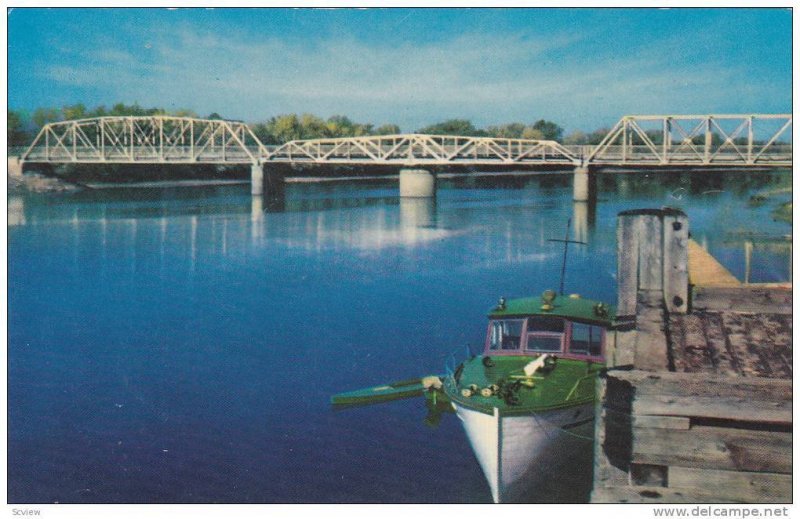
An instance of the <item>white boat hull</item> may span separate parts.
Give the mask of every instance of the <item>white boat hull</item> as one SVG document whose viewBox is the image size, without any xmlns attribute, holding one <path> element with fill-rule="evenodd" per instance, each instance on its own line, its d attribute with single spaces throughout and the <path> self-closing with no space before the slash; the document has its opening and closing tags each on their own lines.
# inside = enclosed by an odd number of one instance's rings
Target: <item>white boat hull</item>
<svg viewBox="0 0 800 519">
<path fill-rule="evenodd" d="M 552 501 L 544 492 L 551 492 L 560 485 L 571 485 L 574 481 L 563 481 L 564 468 L 570 466 L 573 472 L 577 465 L 591 471 L 590 461 L 593 430 L 593 403 L 568 408 L 520 416 L 500 416 L 497 409 L 491 414 L 475 411 L 454 402 L 454 407 L 491 489 L 495 503 L 528 501 L 535 502 Z"/>
</svg>

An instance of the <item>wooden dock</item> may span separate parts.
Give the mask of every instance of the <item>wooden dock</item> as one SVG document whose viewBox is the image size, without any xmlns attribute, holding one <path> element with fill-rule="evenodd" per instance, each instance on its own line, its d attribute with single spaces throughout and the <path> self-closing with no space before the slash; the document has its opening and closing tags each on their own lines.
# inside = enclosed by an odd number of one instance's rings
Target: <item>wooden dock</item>
<svg viewBox="0 0 800 519">
<path fill-rule="evenodd" d="M 733 287 L 742 285 L 738 279 L 734 277 L 731 273 L 693 239 L 688 239 L 688 252 L 689 284 L 697 286 L 724 287 Z"/>
<path fill-rule="evenodd" d="M 620 279 L 619 307 L 633 309 L 634 321 L 630 327 L 616 332 L 607 356 L 608 370 L 600 384 L 595 435 L 595 469 L 592 502 L 619 503 L 790 503 L 792 499 L 792 300 L 790 287 L 743 285 L 702 248 L 688 239 L 688 234 L 668 243 L 664 228 L 673 234 L 675 221 L 684 221 L 674 212 L 635 211 L 620 214 L 618 236 L 625 238 L 636 234 L 630 230 L 649 229 L 635 240 L 618 243 L 621 260 L 636 263 L 620 266 L 621 274 L 635 275 L 635 279 Z M 671 285 L 666 270 L 681 269 L 681 260 L 695 286 L 686 286 L 691 302 L 684 307 L 667 300 L 684 287 Z"/>
</svg>

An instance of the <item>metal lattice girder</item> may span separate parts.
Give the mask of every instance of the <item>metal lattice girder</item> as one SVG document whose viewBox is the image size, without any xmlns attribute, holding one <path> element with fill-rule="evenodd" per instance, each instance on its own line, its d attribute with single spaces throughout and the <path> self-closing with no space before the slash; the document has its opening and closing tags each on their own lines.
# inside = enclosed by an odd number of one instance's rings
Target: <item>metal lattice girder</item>
<svg viewBox="0 0 800 519">
<path fill-rule="evenodd" d="M 792 165 L 792 145 L 791 136 L 792 114 L 747 114 L 741 115 L 719 114 L 715 115 L 673 115 L 625 116 L 612 128 L 601 142 L 588 156 L 587 163 L 601 165 L 620 165 L 643 166 L 652 165 L 675 166 L 721 165 L 774 166 Z"/>
<path fill-rule="evenodd" d="M 241 122 L 165 116 L 139 116 L 103 117 L 50 123 L 43 127 L 31 145 L 21 157 L 24 161 L 63 163 L 220 163 L 224 164 L 255 163 L 265 152 L 265 148 L 246 124 Z"/>
<path fill-rule="evenodd" d="M 281 162 L 345 163 L 444 165 L 461 164 L 484 165 L 513 164 L 578 164 L 581 160 L 576 154 L 555 141 L 456 136 L 445 136 L 414 134 L 320 139 L 291 141 L 268 152 L 264 161 Z"/>
<path fill-rule="evenodd" d="M 122 117 L 104 117 L 51 123 L 43 127 L 21 159 L 25 161 L 60 163 L 204 163 L 231 164 L 273 162 L 305 162 L 319 164 L 472 165 L 523 165 L 700 166 L 711 165 L 782 166 L 791 164 L 792 154 L 791 132 L 792 118 L 790 114 L 748 114 L 744 115 L 674 115 L 624 116 L 609 132 L 598 146 L 588 150 L 568 148 L 554 141 L 482 137 L 405 134 L 291 141 L 280 146 L 264 146 L 243 122 L 166 116 Z"/>
</svg>

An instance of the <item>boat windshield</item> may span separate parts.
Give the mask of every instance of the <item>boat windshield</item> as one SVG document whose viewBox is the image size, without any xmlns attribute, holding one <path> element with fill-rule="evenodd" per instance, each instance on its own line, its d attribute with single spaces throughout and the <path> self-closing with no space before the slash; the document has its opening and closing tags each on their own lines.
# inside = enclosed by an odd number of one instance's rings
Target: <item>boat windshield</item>
<svg viewBox="0 0 800 519">
<path fill-rule="evenodd" d="M 503 320 L 493 320 L 490 322 L 489 339 L 489 349 L 494 351 L 507 350 L 518 350 L 520 346 L 524 321 L 523 319 L 505 319 Z"/>
<path fill-rule="evenodd" d="M 528 323 L 528 334 L 526 344 L 526 350 L 536 352 L 558 352 L 562 351 L 564 340 L 565 322 L 562 318 L 537 316 L 529 318 Z"/>
</svg>

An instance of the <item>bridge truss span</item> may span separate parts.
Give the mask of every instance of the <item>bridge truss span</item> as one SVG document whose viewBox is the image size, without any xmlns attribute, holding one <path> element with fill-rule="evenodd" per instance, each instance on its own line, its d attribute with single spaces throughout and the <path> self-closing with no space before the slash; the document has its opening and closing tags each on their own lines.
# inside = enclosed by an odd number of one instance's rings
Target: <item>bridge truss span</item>
<svg viewBox="0 0 800 519">
<path fill-rule="evenodd" d="M 724 115 L 637 115 L 625 116 L 610 130 L 602 141 L 589 154 L 585 162 L 592 165 L 623 166 L 790 166 L 792 162 L 792 114 L 760 114 Z"/>
<path fill-rule="evenodd" d="M 22 161 L 57 163 L 175 163 L 216 163 L 220 164 L 255 163 L 265 152 L 265 148 L 245 123 L 235 121 L 203 119 L 156 115 L 152 116 L 115 116 L 57 122 L 46 124 L 21 157 Z"/>
<path fill-rule="evenodd" d="M 342 164 L 352 165 L 441 166 L 615 167 L 759 167 L 790 166 L 792 161 L 792 114 L 717 115 L 628 115 L 619 120 L 596 147 L 567 147 L 555 141 L 468 136 L 406 134 L 296 140 L 275 146 L 265 146 L 245 123 L 238 121 L 202 119 L 161 115 L 145 116 L 115 116 L 57 122 L 46 124 L 20 158 L 21 162 L 58 163 L 183 164 L 249 164 L 260 167 L 269 163 Z"/>
<path fill-rule="evenodd" d="M 401 134 L 399 135 L 372 136 L 291 141 L 267 152 L 263 158 L 264 162 L 305 162 L 319 164 L 341 163 L 346 164 L 423 165 L 513 165 L 517 164 L 564 165 L 578 165 L 581 157 L 555 141 L 459 136 L 446 136 L 415 134 Z"/>
</svg>

